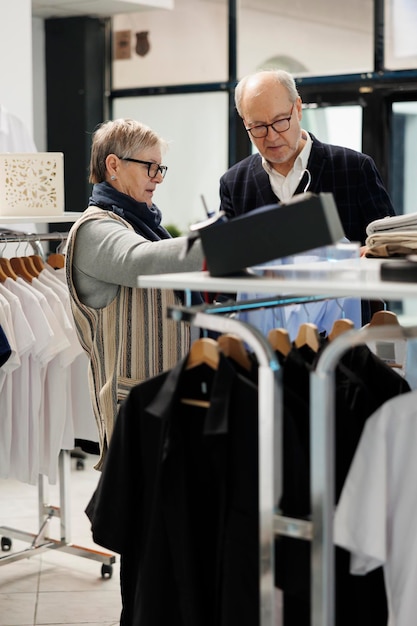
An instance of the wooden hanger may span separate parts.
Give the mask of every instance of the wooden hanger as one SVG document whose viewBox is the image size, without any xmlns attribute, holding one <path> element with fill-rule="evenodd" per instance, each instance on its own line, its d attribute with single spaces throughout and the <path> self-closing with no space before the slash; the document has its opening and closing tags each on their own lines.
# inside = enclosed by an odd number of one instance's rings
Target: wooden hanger
<svg viewBox="0 0 417 626">
<path fill-rule="evenodd" d="M 284 356 L 288 355 L 292 348 L 292 344 L 287 330 L 283 328 L 274 328 L 269 331 L 268 336 L 268 340 L 274 350 L 278 352 Z"/>
<path fill-rule="evenodd" d="M 41 256 L 35 254 L 28 257 L 32 259 L 34 265 L 40 274 L 44 269 L 44 262 Z"/>
<path fill-rule="evenodd" d="M 24 261 L 23 257 L 12 257 L 10 260 L 10 264 L 17 275 L 23 278 L 29 282 L 32 282 L 33 277 L 27 268 Z"/>
<path fill-rule="evenodd" d="M 369 321 L 369 326 L 392 325 L 400 325 L 397 315 L 393 312 L 386 310 L 382 310 L 380 311 L 376 311 L 373 315 L 370 322 Z"/>
<path fill-rule="evenodd" d="M 9 259 L 8 258 L 0 257 L 0 265 L 2 268 L 7 277 L 11 278 L 15 281 L 18 277 L 12 266 Z"/>
<path fill-rule="evenodd" d="M 225 356 L 230 358 L 243 368 L 249 371 L 251 370 L 251 361 L 242 339 L 238 336 L 231 333 L 226 333 L 217 337 L 217 342 L 221 351 Z"/>
<path fill-rule="evenodd" d="M 207 365 L 213 369 L 217 369 L 218 367 L 220 356 L 220 351 L 218 343 L 214 339 L 206 337 L 195 340 L 192 344 L 187 359 L 186 370 L 203 364 Z"/>
<path fill-rule="evenodd" d="M 393 312 L 386 310 L 381 310 L 374 313 L 368 325 L 364 327 L 376 327 L 385 325 L 396 326 L 400 326 L 400 323 L 396 314 Z M 395 348 L 393 356 L 388 361 L 385 354 L 382 358 L 387 362 L 391 368 L 396 369 L 403 369 L 403 364 L 395 362 Z M 379 345 L 376 341 L 376 355 L 381 356 L 379 349 Z M 384 343 L 392 343 L 393 345 L 397 342 L 394 338 L 393 340 L 386 342 L 381 342 L 381 346 Z"/>
<path fill-rule="evenodd" d="M 64 268 L 65 264 L 65 255 L 60 253 L 50 253 L 47 259 L 47 263 L 52 267 L 55 269 L 60 269 Z"/>
<path fill-rule="evenodd" d="M 31 276 L 36 278 L 39 276 L 40 272 L 35 265 L 33 259 L 29 256 L 26 256 L 22 257 L 24 263 L 28 271 L 31 275 Z"/>
<path fill-rule="evenodd" d="M 211 338 L 201 338 L 193 342 L 189 351 L 185 371 L 205 364 L 214 370 L 217 370 L 220 358 L 220 349 L 217 341 Z M 210 404 L 209 400 L 196 398 L 184 397 L 179 401 L 183 404 L 204 408 L 209 408 Z"/>
<path fill-rule="evenodd" d="M 297 336 L 294 343 L 297 348 L 299 348 L 306 345 L 316 352 L 320 349 L 320 339 L 317 326 L 310 322 L 305 322 L 300 325 Z"/>
<path fill-rule="evenodd" d="M 8 277 L 4 270 L 2 266 L 0 264 L 0 282 L 5 282 L 5 281 Z"/>
<path fill-rule="evenodd" d="M 333 341 L 337 337 L 345 332 L 353 329 L 354 325 L 353 321 L 347 318 L 343 318 L 334 321 L 332 328 L 328 336 L 329 341 Z"/>
</svg>

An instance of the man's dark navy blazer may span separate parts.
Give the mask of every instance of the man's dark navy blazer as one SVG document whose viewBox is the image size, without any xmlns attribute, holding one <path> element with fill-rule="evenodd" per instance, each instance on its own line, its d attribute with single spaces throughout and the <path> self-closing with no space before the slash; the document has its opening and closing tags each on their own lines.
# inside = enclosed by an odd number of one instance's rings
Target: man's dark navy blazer
<svg viewBox="0 0 417 626">
<path fill-rule="evenodd" d="M 307 190 L 313 193 L 332 192 L 346 236 L 351 241 L 358 241 L 364 244 L 366 236 L 366 227 L 371 221 L 396 213 L 374 162 L 372 158 L 359 152 L 343 147 L 322 143 L 310 133 L 313 142 L 307 166 L 311 176 L 311 182 Z M 248 212 L 256 208 L 276 203 L 278 200 L 271 187 L 268 175 L 263 168 L 261 156 L 257 153 L 248 157 L 231 167 L 221 178 L 220 185 L 221 208 L 229 218 Z M 295 193 L 301 193 L 306 186 L 307 176 L 303 176 Z"/>
</svg>

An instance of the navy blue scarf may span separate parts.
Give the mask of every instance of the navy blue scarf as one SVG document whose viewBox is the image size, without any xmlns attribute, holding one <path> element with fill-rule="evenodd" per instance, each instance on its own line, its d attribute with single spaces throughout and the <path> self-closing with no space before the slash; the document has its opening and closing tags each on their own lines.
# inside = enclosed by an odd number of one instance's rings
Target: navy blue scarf
<svg viewBox="0 0 417 626">
<path fill-rule="evenodd" d="M 148 240 L 153 241 L 170 238 L 171 236 L 165 228 L 161 225 L 162 215 L 161 211 L 153 203 L 150 208 L 146 203 L 138 202 L 130 196 L 118 191 L 107 182 L 101 182 L 93 186 L 92 194 L 89 200 L 89 206 L 96 206 L 104 210 L 111 211 L 123 218 L 134 228 L 135 232 L 139 234 Z"/>
<path fill-rule="evenodd" d="M 89 206 L 96 206 L 104 210 L 111 211 L 123 218 L 134 228 L 135 232 L 150 241 L 157 241 L 163 239 L 171 238 L 171 236 L 165 228 L 161 225 L 162 213 L 154 204 L 150 207 L 145 203 L 138 202 L 131 197 L 117 190 L 108 183 L 104 181 L 93 186 L 92 194 L 89 200 Z M 203 302 L 201 294 L 192 292 L 191 296 L 192 304 L 200 304 Z M 177 296 L 184 302 L 184 293 L 176 291 Z"/>
</svg>

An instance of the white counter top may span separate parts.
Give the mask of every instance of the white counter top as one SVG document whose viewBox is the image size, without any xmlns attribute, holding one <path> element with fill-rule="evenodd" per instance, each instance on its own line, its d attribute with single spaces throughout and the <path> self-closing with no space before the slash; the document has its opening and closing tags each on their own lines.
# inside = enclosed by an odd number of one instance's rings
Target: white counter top
<svg viewBox="0 0 417 626">
<path fill-rule="evenodd" d="M 325 262 L 307 266 L 295 265 L 279 266 L 275 272 L 276 276 L 212 277 L 206 272 L 194 272 L 138 276 L 138 287 L 148 288 L 152 287 L 226 293 L 239 291 L 253 294 L 254 299 L 257 294 L 282 295 L 345 297 L 357 297 L 369 299 L 380 299 L 392 300 L 417 297 L 417 283 L 380 281 L 380 266 L 382 262 L 388 262 L 388 259 L 362 259 L 350 261 Z"/>
</svg>

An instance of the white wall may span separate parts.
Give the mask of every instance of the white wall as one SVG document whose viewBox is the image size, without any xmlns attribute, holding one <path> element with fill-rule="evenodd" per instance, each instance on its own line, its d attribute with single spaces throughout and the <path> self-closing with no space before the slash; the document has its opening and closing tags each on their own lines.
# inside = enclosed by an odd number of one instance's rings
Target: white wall
<svg viewBox="0 0 417 626">
<path fill-rule="evenodd" d="M 305 19 L 286 17 L 273 13 L 261 12 L 253 10 L 241 10 L 239 20 L 238 75 L 241 77 L 262 67 L 266 60 L 278 56 L 291 57 L 306 67 L 309 74 L 316 75 L 345 74 L 373 70 L 373 54 L 372 23 L 369 23 L 369 28 L 347 26 L 343 28 L 332 24 L 316 22 L 308 19 L 308 11 Z"/>
<path fill-rule="evenodd" d="M 117 89 L 133 87 L 146 87 L 156 85 L 172 85 L 192 83 L 204 83 L 225 81 L 228 77 L 227 7 L 225 2 L 210 2 L 191 0 L 175 0 L 175 9 L 171 11 L 157 10 L 143 11 L 139 13 L 116 15 L 113 19 L 113 31 L 131 31 L 131 58 L 113 61 L 113 87 Z M 150 49 L 146 55 L 140 56 L 135 52 L 136 42 L 136 33 L 146 31 Z"/>
<path fill-rule="evenodd" d="M 32 15 L 31 0 L 3 0 L 1 8 L 0 25 L 0 102 L 12 113 L 21 119 L 30 133 L 33 134 L 34 123 L 33 112 L 33 88 L 32 65 Z"/>
</svg>

